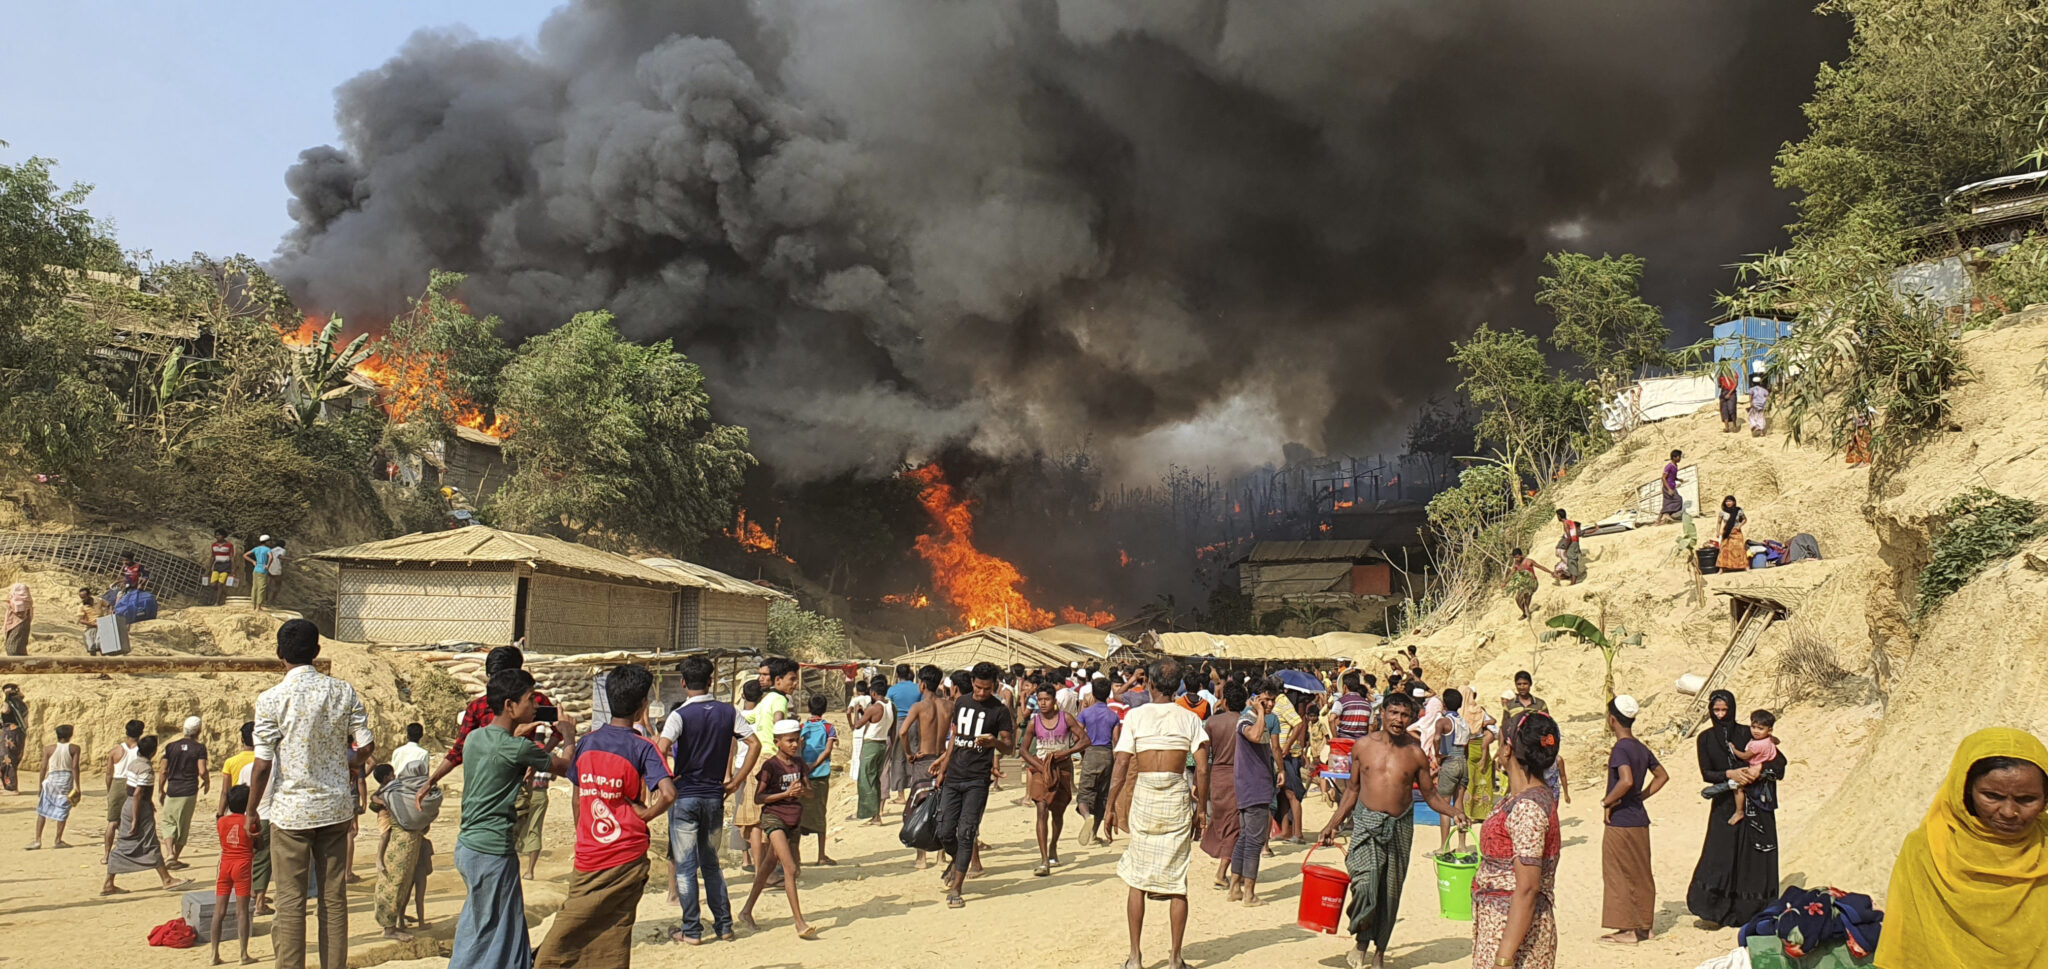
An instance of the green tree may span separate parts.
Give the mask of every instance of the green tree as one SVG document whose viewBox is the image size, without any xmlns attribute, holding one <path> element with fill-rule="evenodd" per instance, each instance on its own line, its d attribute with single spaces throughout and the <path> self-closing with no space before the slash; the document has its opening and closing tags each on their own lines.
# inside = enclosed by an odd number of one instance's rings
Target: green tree
<svg viewBox="0 0 2048 969">
<path fill-rule="evenodd" d="M 434 270 L 422 295 L 411 303 L 410 309 L 392 321 L 385 336 L 373 350 L 397 375 L 394 388 L 404 396 L 395 403 L 394 419 L 418 423 L 422 432 L 438 439 L 460 418 L 475 417 L 488 424 L 496 417 L 501 374 L 516 354 L 498 335 L 503 325 L 497 316 L 477 317 L 454 294 L 466 277 L 460 274 Z"/>
<path fill-rule="evenodd" d="M 200 375 L 208 382 L 203 391 L 220 407 L 233 408 L 249 401 L 275 402 L 282 391 L 276 376 L 289 371 L 291 354 L 281 334 L 299 328 L 302 316 L 282 287 L 249 256 L 240 254 L 221 259 L 194 252 L 189 259 L 153 265 L 144 275 L 143 289 L 158 295 L 164 314 L 191 321 L 212 338 L 212 364 Z"/>
<path fill-rule="evenodd" d="M 621 339 L 609 312 L 580 313 L 566 325 L 527 341 L 502 376 L 501 404 L 510 421 L 505 454 L 517 469 L 490 509 L 500 523 L 590 535 L 612 544 L 646 543 L 688 555 L 705 536 L 732 521 L 734 498 L 752 459 L 746 429 L 713 422 L 701 372 L 666 341 L 643 347 Z"/>
<path fill-rule="evenodd" d="M 85 269 L 120 269 L 120 254 L 107 225 L 90 214 L 83 205 L 92 187 L 80 183 L 62 190 L 50 179 L 51 160 L 34 156 L 17 165 L 0 164 L 0 367 L 17 366 L 12 345 L 31 321 L 56 311 Z"/>
<path fill-rule="evenodd" d="M 1631 254 L 1595 257 L 1579 252 L 1553 252 L 1544 259 L 1556 275 L 1539 277 L 1536 302 L 1550 309 L 1556 321 L 1550 340 L 1557 348 L 1579 356 L 1589 377 L 1609 370 L 1625 379 L 1646 367 L 1669 365 L 1670 357 L 1664 346 L 1671 336 L 1658 308 L 1642 300 L 1639 289 L 1644 260 Z"/>
<path fill-rule="evenodd" d="M 1450 359 L 1463 378 L 1459 386 L 1479 411 L 1478 434 L 1495 452 L 1501 465 L 1519 482 L 1524 476 L 1540 483 L 1554 476 L 1586 442 L 1594 395 L 1586 385 L 1562 378 L 1549 369 L 1535 337 L 1518 330 L 1497 331 L 1484 323 L 1467 341 L 1454 344 Z M 1519 508 L 1522 490 L 1516 486 L 1510 499 Z"/>
<path fill-rule="evenodd" d="M 767 645 L 769 653 L 813 663 L 846 656 L 848 641 L 841 621 L 804 609 L 791 600 L 778 599 L 770 603 L 767 625 Z"/>
<path fill-rule="evenodd" d="M 1937 219 L 1945 195 L 1960 185 L 2009 172 L 2039 145 L 2044 91 L 2048 91 L 2048 24 L 2038 0 L 1825 0 L 1818 12 L 1847 17 L 1853 28 L 1848 56 L 1837 65 L 1821 66 L 1813 99 L 1804 108 L 1811 127 L 1806 137 L 1781 149 L 1774 175 L 1780 186 L 1800 191 L 1797 241 L 1828 237 L 1859 222 L 1893 231 Z"/>
</svg>

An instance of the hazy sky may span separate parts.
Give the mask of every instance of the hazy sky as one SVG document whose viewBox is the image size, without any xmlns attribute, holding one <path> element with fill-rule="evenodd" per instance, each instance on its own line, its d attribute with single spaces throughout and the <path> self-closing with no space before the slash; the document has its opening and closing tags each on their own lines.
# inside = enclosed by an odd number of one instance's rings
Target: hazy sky
<svg viewBox="0 0 2048 969">
<path fill-rule="evenodd" d="M 409 34 L 422 27 L 466 26 L 482 36 L 528 38 L 557 0 L 354 0 L 338 3 L 167 0 L 67 0 L 0 4 L 0 142 L 0 159 L 12 164 L 34 154 L 56 159 L 59 182 L 84 181 L 96 187 L 88 207 L 115 222 L 124 248 L 153 250 L 158 258 L 180 258 L 195 250 L 221 255 L 242 252 L 267 258 L 289 225 L 283 176 L 302 149 L 336 141 L 332 90 L 350 77 L 391 57 Z"/>
</svg>

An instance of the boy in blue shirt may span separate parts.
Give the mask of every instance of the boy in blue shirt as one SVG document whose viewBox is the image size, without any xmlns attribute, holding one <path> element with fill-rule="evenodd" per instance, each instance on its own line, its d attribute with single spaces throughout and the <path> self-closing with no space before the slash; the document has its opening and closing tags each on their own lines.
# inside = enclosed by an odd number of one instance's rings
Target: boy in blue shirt
<svg viewBox="0 0 2048 969">
<path fill-rule="evenodd" d="M 809 719 L 803 724 L 801 756 L 808 775 L 808 792 L 803 799 L 800 834 L 816 834 L 818 838 L 818 865 L 836 865 L 836 861 L 828 856 L 826 848 L 828 821 L 827 803 L 831 774 L 831 757 L 836 745 L 836 729 L 824 716 L 828 703 L 822 694 L 812 694 L 808 701 Z"/>
</svg>

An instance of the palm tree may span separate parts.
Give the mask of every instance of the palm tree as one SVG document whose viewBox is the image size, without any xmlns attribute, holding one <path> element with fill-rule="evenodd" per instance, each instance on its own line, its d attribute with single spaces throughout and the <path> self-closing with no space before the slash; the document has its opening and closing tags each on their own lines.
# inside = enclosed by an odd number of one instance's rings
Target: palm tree
<svg viewBox="0 0 2048 969">
<path fill-rule="evenodd" d="M 1301 624 L 1305 636 L 1313 637 L 1320 631 L 1329 631 L 1342 628 L 1342 623 L 1331 610 L 1325 607 L 1306 603 L 1291 603 L 1286 610 L 1287 619 Z"/>
<path fill-rule="evenodd" d="M 338 350 L 335 346 L 343 327 L 343 319 L 337 315 L 329 320 L 316 340 L 306 346 L 294 349 L 290 361 L 290 372 L 284 382 L 284 395 L 289 411 L 301 426 L 312 426 L 324 415 L 326 401 L 346 396 L 351 391 L 346 378 L 370 355 L 369 334 L 360 335 Z"/>
<path fill-rule="evenodd" d="M 1616 656 L 1623 646 L 1643 646 L 1645 636 L 1641 633 L 1630 633 L 1625 626 L 1617 626 L 1609 632 L 1593 622 L 1575 614 L 1558 614 L 1545 623 L 1552 631 L 1540 634 L 1539 641 L 1548 642 L 1566 634 L 1597 648 L 1602 652 L 1605 663 L 1605 688 L 1607 697 L 1610 701 L 1616 696 L 1613 667 Z M 1604 622 L 1604 604 L 1599 618 Z"/>
</svg>

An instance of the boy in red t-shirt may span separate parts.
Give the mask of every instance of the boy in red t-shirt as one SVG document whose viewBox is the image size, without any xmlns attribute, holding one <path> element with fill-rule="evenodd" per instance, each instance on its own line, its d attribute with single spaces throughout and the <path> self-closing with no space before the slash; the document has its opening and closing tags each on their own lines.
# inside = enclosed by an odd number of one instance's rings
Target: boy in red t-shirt
<svg viewBox="0 0 2048 969">
<path fill-rule="evenodd" d="M 647 821 L 663 816 L 676 797 L 675 785 L 656 745 L 633 729 L 645 719 L 653 676 L 643 665 L 629 664 L 611 668 L 604 679 L 611 720 L 577 741 L 570 771 L 575 784 L 576 832 L 572 879 L 567 899 L 535 956 L 534 969 L 561 969 L 572 966 L 629 966 L 632 929 L 649 871 Z"/>
<path fill-rule="evenodd" d="M 223 919 L 231 899 L 238 904 L 237 922 L 242 964 L 247 965 L 255 963 L 248 953 L 248 940 L 251 929 L 252 840 L 247 832 L 246 813 L 250 791 L 246 785 L 237 785 L 228 791 L 226 801 L 227 813 L 217 821 L 217 832 L 221 851 L 216 888 L 216 905 L 211 924 L 212 965 L 222 965 L 219 949 Z"/>
<path fill-rule="evenodd" d="M 805 921 L 801 911 L 798 890 L 799 862 L 796 849 L 801 819 L 801 802 L 808 789 L 806 768 L 801 757 L 802 737 L 800 724 L 793 720 L 783 720 L 774 725 L 773 732 L 778 754 L 759 769 L 754 799 L 762 808 L 761 828 L 785 875 L 784 887 L 799 938 L 812 939 L 817 930 Z M 774 864 L 757 865 L 754 882 L 739 919 L 751 931 L 760 931 L 752 915 L 754 905 L 775 868 Z"/>
</svg>

